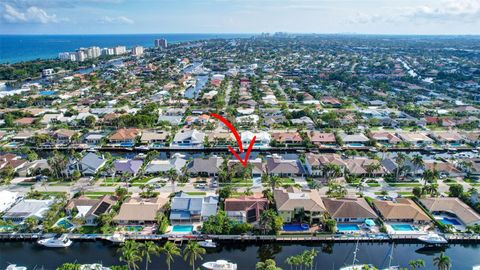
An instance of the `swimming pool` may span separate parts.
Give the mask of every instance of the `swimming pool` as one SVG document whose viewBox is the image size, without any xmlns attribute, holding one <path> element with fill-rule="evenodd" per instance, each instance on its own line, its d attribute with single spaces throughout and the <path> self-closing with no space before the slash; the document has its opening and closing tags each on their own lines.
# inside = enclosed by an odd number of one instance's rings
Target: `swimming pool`
<svg viewBox="0 0 480 270">
<path fill-rule="evenodd" d="M 360 229 L 358 225 L 356 224 L 337 224 L 337 230 L 341 232 L 350 231 L 359 231 Z"/>
<path fill-rule="evenodd" d="M 450 218 L 444 217 L 442 218 L 437 219 L 439 222 L 445 225 L 452 225 L 456 226 L 461 225 L 463 224 L 456 219 L 454 218 Z"/>
<path fill-rule="evenodd" d="M 67 220 L 69 219 L 63 218 L 56 222 L 55 226 L 63 228 L 69 230 L 67 229 L 71 229 L 75 226 L 69 221 Z"/>
<path fill-rule="evenodd" d="M 285 231 L 305 231 L 309 229 L 309 228 L 308 224 L 285 224 L 282 226 L 282 230 Z"/>
<path fill-rule="evenodd" d="M 40 91 L 39 94 L 43 96 L 50 96 L 55 94 L 57 92 L 49 90 L 44 90 L 46 91 Z"/>
<path fill-rule="evenodd" d="M 362 147 L 365 145 L 361 143 L 348 143 L 348 146 L 353 147 Z"/>
<path fill-rule="evenodd" d="M 139 225 L 128 225 L 130 226 L 126 226 L 125 229 L 130 232 L 139 232 L 143 230 L 143 226 Z"/>
<path fill-rule="evenodd" d="M 193 226 L 191 225 L 174 225 L 172 228 L 172 232 L 175 233 L 191 233 L 193 230 Z"/>
<path fill-rule="evenodd" d="M 416 230 L 412 225 L 406 224 L 393 224 L 389 226 L 391 226 L 393 230 L 398 231 L 403 231 L 401 232 L 410 231 L 416 231 Z"/>
</svg>

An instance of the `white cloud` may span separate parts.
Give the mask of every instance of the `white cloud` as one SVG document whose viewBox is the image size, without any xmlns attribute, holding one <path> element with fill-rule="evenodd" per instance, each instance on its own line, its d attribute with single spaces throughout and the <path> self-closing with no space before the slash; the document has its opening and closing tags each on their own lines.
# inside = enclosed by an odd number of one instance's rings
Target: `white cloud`
<svg viewBox="0 0 480 270">
<path fill-rule="evenodd" d="M 5 3 L 1 17 L 4 22 L 11 23 L 34 23 L 43 24 L 59 22 L 55 14 L 50 15 L 44 10 L 35 6 L 28 7 L 24 10 L 21 10 Z"/>
<path fill-rule="evenodd" d="M 104 16 L 104 17 L 100 19 L 100 22 L 105 23 L 109 23 L 126 24 L 133 24 L 135 23 L 134 20 L 124 16 L 112 17 L 108 16 Z"/>
</svg>

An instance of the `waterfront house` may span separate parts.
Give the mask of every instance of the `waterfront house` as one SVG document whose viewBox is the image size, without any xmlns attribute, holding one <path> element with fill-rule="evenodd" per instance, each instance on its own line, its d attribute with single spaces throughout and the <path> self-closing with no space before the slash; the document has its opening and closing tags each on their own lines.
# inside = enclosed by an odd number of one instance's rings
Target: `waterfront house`
<svg viewBox="0 0 480 270">
<path fill-rule="evenodd" d="M 325 207 L 331 218 L 335 219 L 339 223 L 345 222 L 356 223 L 363 223 L 367 219 L 376 219 L 379 217 L 372 208 L 368 204 L 364 198 L 322 198 Z"/>
<path fill-rule="evenodd" d="M 157 196 L 159 197 L 151 198 L 131 197 L 121 205 L 120 209 L 117 215 L 113 218 L 113 222 L 120 225 L 141 224 L 151 224 L 155 223 L 157 216 L 164 211 L 166 206 L 168 202 L 168 199 L 163 197 Z"/>
<path fill-rule="evenodd" d="M 238 222 L 245 223 L 255 223 L 259 221 L 262 212 L 268 209 L 268 200 L 260 195 L 255 196 L 243 196 L 235 198 L 229 198 L 225 199 L 224 204 L 224 209 L 227 214 L 227 216 Z"/>
<path fill-rule="evenodd" d="M 429 160 L 425 160 L 424 163 L 425 169 L 434 170 L 435 170 L 439 173 L 441 177 L 453 177 L 464 176 L 467 174 L 460 170 L 452 163 L 447 161 Z"/>
<path fill-rule="evenodd" d="M 82 158 L 78 163 L 78 168 L 81 174 L 86 176 L 90 176 L 95 175 L 98 171 L 104 167 L 107 161 L 103 156 L 104 155 L 100 156 L 94 153 L 89 152 L 84 156 Z"/>
<path fill-rule="evenodd" d="M 145 172 L 145 174 L 151 174 L 166 173 L 171 169 L 175 170 L 178 175 L 183 174 L 183 169 L 186 165 L 188 161 L 185 157 L 186 156 L 179 153 L 175 153 L 171 158 L 167 160 L 163 160 L 155 159 L 150 162 L 146 167 Z"/>
<path fill-rule="evenodd" d="M 196 129 L 190 130 L 184 130 L 182 129 L 175 134 L 172 144 L 172 147 L 183 147 L 198 148 L 202 148 L 204 143 L 205 133 L 195 130 Z"/>
<path fill-rule="evenodd" d="M 325 207 L 318 191 L 314 190 L 301 190 L 293 187 L 289 187 L 285 189 L 275 189 L 273 193 L 276 206 L 279 214 L 283 219 L 285 223 L 300 222 L 308 221 L 311 224 L 317 224 L 321 222 L 323 216 L 326 211 Z"/>
<path fill-rule="evenodd" d="M 459 220 L 462 224 L 467 226 L 480 224 L 480 215 L 473 209 L 459 199 L 460 198 L 445 197 L 438 197 L 434 198 L 424 198 L 419 200 L 425 208 L 433 214 L 436 219 L 440 222 L 445 224 L 460 225 L 455 222 L 455 219 Z"/>
<path fill-rule="evenodd" d="M 335 135 L 334 133 L 325 133 L 317 131 L 307 131 L 307 135 L 311 143 L 317 146 L 318 147 L 332 147 L 337 145 Z"/>
<path fill-rule="evenodd" d="M 42 174 L 46 172 L 50 173 L 52 170 L 49 164 L 47 159 L 37 159 L 39 160 L 34 160 L 30 162 L 28 162 L 23 166 L 19 169 L 18 169 L 16 173 L 21 177 L 34 176 L 38 174 Z"/>
<path fill-rule="evenodd" d="M 447 131 L 439 131 L 431 133 L 431 137 L 438 143 L 444 145 L 448 145 L 456 147 L 460 146 L 464 143 L 464 139 L 463 138 L 458 132 L 451 130 Z"/>
<path fill-rule="evenodd" d="M 97 132 L 90 132 L 86 134 L 85 134 L 83 138 L 83 142 L 89 145 L 96 146 L 94 145 L 99 145 L 101 144 L 103 139 L 106 137 L 105 134 Z"/>
<path fill-rule="evenodd" d="M 159 113 L 158 121 L 159 123 L 163 122 L 167 122 L 172 125 L 180 125 L 182 122 L 182 120 L 186 110 L 182 108 L 170 108 L 164 111 L 163 112 L 160 108 Z"/>
<path fill-rule="evenodd" d="M 17 192 L 11 192 L 7 190 L 3 190 L 1 191 L 0 192 L 0 213 L 2 213 L 9 209 L 14 203 L 18 200 L 19 196 Z"/>
<path fill-rule="evenodd" d="M 301 136 L 298 132 L 276 132 L 272 134 L 271 139 L 272 137 L 272 143 L 271 141 L 272 146 L 281 145 L 287 146 L 290 145 L 300 145 L 304 142 Z"/>
<path fill-rule="evenodd" d="M 459 164 L 461 169 L 465 172 L 472 178 L 477 180 L 480 179 L 480 158 L 463 158 Z"/>
<path fill-rule="evenodd" d="M 430 222 L 431 220 L 427 214 L 423 212 L 421 208 L 413 201 L 411 199 L 403 198 L 398 198 L 394 201 L 380 200 L 374 200 L 373 204 L 375 208 L 378 212 L 384 221 L 389 222 L 401 222 L 417 224 L 424 224 Z"/>
<path fill-rule="evenodd" d="M 165 131 L 146 131 L 142 133 L 140 141 L 143 145 L 145 145 L 149 146 L 153 148 L 158 147 L 162 147 L 166 146 L 168 141 L 169 133 Z"/>
<path fill-rule="evenodd" d="M 135 141 L 137 137 L 141 135 L 141 131 L 139 129 L 133 128 L 121 128 L 123 129 L 119 129 L 109 136 L 108 139 L 110 144 L 113 144 L 126 147 L 131 147 L 135 145 Z"/>
<path fill-rule="evenodd" d="M 77 132 L 72 130 L 64 129 L 59 129 L 51 133 L 51 137 L 55 140 L 55 144 L 58 145 L 67 145 L 71 143 L 72 141 L 72 139 Z"/>
<path fill-rule="evenodd" d="M 396 135 L 404 141 L 411 144 L 412 145 L 417 147 L 421 147 L 431 145 L 434 141 L 423 133 L 417 132 L 401 132 L 396 134 Z"/>
<path fill-rule="evenodd" d="M 22 224 L 26 218 L 34 218 L 41 221 L 50 208 L 50 206 L 55 202 L 52 200 L 43 200 L 27 199 L 22 200 L 6 211 L 2 218 L 5 221 L 10 221 L 16 224 Z"/>
<path fill-rule="evenodd" d="M 243 131 L 240 136 L 241 138 L 242 144 L 244 149 L 248 148 L 254 136 L 256 137 L 255 142 L 253 148 L 255 149 L 262 148 L 266 148 L 270 147 L 271 139 L 270 133 L 263 131 L 255 133 L 248 131 Z"/>
<path fill-rule="evenodd" d="M 465 142 L 474 146 L 476 146 L 480 145 L 480 131 L 473 131 L 471 132 L 462 132 L 461 134 L 463 137 Z"/>
<path fill-rule="evenodd" d="M 340 155 L 336 154 L 321 154 L 307 153 L 306 156 L 305 165 L 308 175 L 315 176 L 319 176 L 326 177 L 325 167 L 329 164 L 334 164 L 340 167 L 343 174 L 347 166 L 347 165 L 341 157 Z"/>
<path fill-rule="evenodd" d="M 136 176 L 140 169 L 143 163 L 143 160 L 136 159 L 130 160 L 132 159 L 123 159 L 121 160 L 115 160 L 114 164 L 115 174 L 129 174 L 133 176 Z"/>
<path fill-rule="evenodd" d="M 203 158 L 195 158 L 188 164 L 187 171 L 191 174 L 195 175 L 212 176 L 216 176 L 220 170 L 223 162 L 225 160 L 221 157 L 215 156 L 209 156 L 211 157 Z"/>
<path fill-rule="evenodd" d="M 392 132 L 382 131 L 378 131 L 376 132 L 371 132 L 369 133 L 369 137 L 373 140 L 377 142 L 377 143 L 386 147 L 394 146 L 403 141 Z"/>
<path fill-rule="evenodd" d="M 189 223 L 205 221 L 211 216 L 216 214 L 219 200 L 218 196 L 194 195 L 190 195 L 186 193 L 182 192 L 172 198 L 170 214 L 170 220 L 172 224 L 179 223 Z"/>
<path fill-rule="evenodd" d="M 77 198 L 71 199 L 66 206 L 65 209 L 68 215 L 74 215 L 75 218 L 82 218 L 85 222 L 85 226 L 98 226 L 98 220 L 101 215 L 109 213 L 111 209 L 117 202 L 117 198 L 113 196 L 109 195 L 105 195 L 97 199 L 93 199 L 85 196 L 81 196 Z"/>
<path fill-rule="evenodd" d="M 320 100 L 322 104 L 322 105 L 334 107 L 340 107 L 342 105 L 341 101 L 336 98 L 332 97 L 324 96 L 326 97 L 322 97 Z"/>
<path fill-rule="evenodd" d="M 224 147 L 228 145 L 234 145 L 236 144 L 236 140 L 234 135 L 230 132 L 224 132 L 212 131 L 214 132 L 207 133 L 207 137 L 208 141 L 211 146 L 220 147 Z"/>
<path fill-rule="evenodd" d="M 343 142 L 344 145 L 350 147 L 362 147 L 366 146 L 369 142 L 370 141 L 368 137 L 367 137 L 363 134 L 347 134 L 344 133 L 340 134 L 340 137 Z"/>
<path fill-rule="evenodd" d="M 267 161 L 266 168 L 268 174 L 277 176 L 282 177 L 300 176 L 304 174 L 303 166 L 298 159 L 287 159 L 276 154 L 267 157 Z"/>
</svg>

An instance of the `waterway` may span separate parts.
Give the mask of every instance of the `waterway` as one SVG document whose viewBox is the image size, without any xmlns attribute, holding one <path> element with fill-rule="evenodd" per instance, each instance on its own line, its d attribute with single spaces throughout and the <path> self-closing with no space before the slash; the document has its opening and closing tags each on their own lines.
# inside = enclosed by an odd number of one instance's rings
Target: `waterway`
<svg viewBox="0 0 480 270">
<path fill-rule="evenodd" d="M 287 257 L 298 254 L 307 249 L 316 248 L 319 252 L 315 262 L 314 269 L 322 270 L 337 269 L 342 266 L 352 263 L 355 243 L 340 243 L 292 244 L 252 244 L 236 243 L 234 244 L 221 244 L 214 250 L 209 250 L 204 256 L 203 262 L 221 259 L 225 259 L 237 263 L 239 270 L 255 269 L 255 265 L 258 261 L 272 258 L 285 270 L 291 269 L 284 262 Z M 95 242 L 75 242 L 71 247 L 63 249 L 50 249 L 41 247 L 32 242 L 0 242 L 0 269 L 4 269 L 8 263 L 15 263 L 19 265 L 27 266 L 29 270 L 34 269 L 43 269 L 47 270 L 54 269 L 63 263 L 68 262 L 88 263 L 99 262 L 105 265 L 115 265 L 122 264 L 119 260 L 120 254 L 115 246 L 101 241 Z M 423 245 L 415 244 L 397 244 L 394 249 L 392 265 L 399 265 L 407 268 L 409 260 L 422 259 L 426 262 L 426 267 L 421 269 L 436 269 L 433 264 L 433 258 L 440 253 L 443 249 L 426 249 Z M 452 270 L 471 270 L 473 265 L 480 264 L 480 244 L 472 244 L 468 245 L 451 245 L 444 248 L 445 254 L 452 259 Z M 370 263 L 381 269 L 388 266 L 391 244 L 385 243 L 360 243 L 357 259 L 362 263 Z M 165 257 L 161 254 L 158 258 L 154 256 L 149 269 L 166 269 Z M 176 257 L 171 269 L 180 270 L 187 270 L 192 268 L 180 257 Z M 140 269 L 144 269 L 144 264 L 140 263 Z"/>
</svg>

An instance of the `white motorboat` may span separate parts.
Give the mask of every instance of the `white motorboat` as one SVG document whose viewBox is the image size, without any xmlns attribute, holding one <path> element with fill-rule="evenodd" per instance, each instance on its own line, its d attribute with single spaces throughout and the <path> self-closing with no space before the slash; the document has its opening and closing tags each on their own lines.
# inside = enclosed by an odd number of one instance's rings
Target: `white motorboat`
<svg viewBox="0 0 480 270">
<path fill-rule="evenodd" d="M 95 264 L 87 264 L 81 265 L 79 270 L 110 270 L 110 268 L 106 267 L 105 268 L 102 264 L 98 264 L 99 263 Z"/>
<path fill-rule="evenodd" d="M 7 266 L 6 270 L 27 270 L 27 268 L 22 266 L 18 266 L 14 264 L 11 264 Z"/>
<path fill-rule="evenodd" d="M 105 237 L 104 239 L 105 239 L 111 242 L 116 243 L 121 243 L 125 242 L 125 236 L 121 234 L 115 233 L 113 235 Z"/>
<path fill-rule="evenodd" d="M 445 238 L 439 235 L 434 233 L 430 233 L 430 234 L 419 236 L 418 239 L 419 240 L 426 243 L 431 244 L 447 244 L 448 242 Z"/>
<path fill-rule="evenodd" d="M 60 248 L 61 247 L 69 247 L 72 243 L 72 241 L 68 238 L 66 234 L 64 234 L 59 237 L 54 237 L 43 239 L 38 240 L 37 243 L 46 247 Z"/>
<path fill-rule="evenodd" d="M 204 268 L 212 270 L 237 270 L 237 264 L 229 262 L 225 260 L 216 260 L 218 261 L 211 262 L 207 262 L 202 265 Z"/>
<path fill-rule="evenodd" d="M 204 241 L 199 241 L 198 243 L 201 247 L 208 248 L 214 248 L 216 247 L 216 243 L 211 240 L 212 239 L 208 239 Z"/>
</svg>

